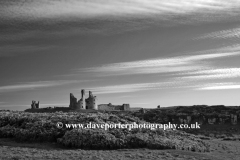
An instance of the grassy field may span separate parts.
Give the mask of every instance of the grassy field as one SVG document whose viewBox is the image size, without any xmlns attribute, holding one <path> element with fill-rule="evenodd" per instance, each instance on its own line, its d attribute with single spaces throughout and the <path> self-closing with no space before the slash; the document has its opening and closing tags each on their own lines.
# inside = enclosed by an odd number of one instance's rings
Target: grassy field
<svg viewBox="0 0 240 160">
<path fill-rule="evenodd" d="M 157 159 L 176 160 L 239 160 L 240 154 L 240 136 L 238 133 L 238 124 L 229 131 L 229 125 L 217 126 L 219 125 L 206 125 L 199 134 L 192 134 L 176 130 L 165 130 L 135 129 L 131 130 L 125 129 L 111 129 L 107 130 L 97 129 L 70 129 L 64 128 L 60 129 L 56 127 L 56 122 L 71 123 L 80 123 L 85 124 L 90 123 L 120 123 L 124 124 L 133 123 L 146 123 L 146 121 L 140 117 L 135 116 L 130 113 L 80 113 L 76 112 L 36 113 L 31 113 L 14 111 L 0 111 L 0 159 L 10 159 L 14 160 L 21 159 L 73 159 L 96 160 L 107 160 L 111 159 L 126 160 L 140 159 L 144 160 L 148 159 L 153 160 Z M 230 132 L 233 134 L 228 134 Z"/>
<path fill-rule="evenodd" d="M 177 150 L 170 149 L 162 150 L 155 150 L 143 148 L 141 149 L 129 149 L 107 150 L 90 150 L 74 149 L 64 148 L 55 143 L 19 143 L 11 139 L 5 138 L 0 138 L 0 159 L 10 159 L 14 160 L 29 159 L 60 159 L 64 160 L 67 159 L 101 160 L 134 160 L 132 159 L 147 160 L 145 159 L 152 160 L 160 159 L 167 160 L 239 160 L 240 154 L 240 141 L 223 141 L 218 139 L 204 140 L 208 143 L 212 146 L 210 152 L 201 153 L 197 152 Z"/>
</svg>

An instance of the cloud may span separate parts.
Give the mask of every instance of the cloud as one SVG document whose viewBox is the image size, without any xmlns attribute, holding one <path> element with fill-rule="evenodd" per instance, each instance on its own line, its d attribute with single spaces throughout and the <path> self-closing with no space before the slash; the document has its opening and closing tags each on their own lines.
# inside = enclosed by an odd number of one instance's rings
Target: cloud
<svg viewBox="0 0 240 160">
<path fill-rule="evenodd" d="M 234 89 L 240 89 L 240 84 L 232 83 L 217 83 L 213 84 L 209 84 L 202 87 L 197 88 L 196 90 L 219 90 Z"/>
<path fill-rule="evenodd" d="M 194 81 L 203 80 L 218 79 L 235 78 L 240 77 L 240 68 L 234 67 L 227 67 L 223 68 L 216 66 L 210 65 L 207 67 L 206 65 L 206 67 L 199 70 L 190 70 L 186 72 L 176 73 L 175 75 L 182 76 L 177 79 L 192 81 L 193 79 Z M 231 46 L 225 47 L 215 51 L 213 50 L 211 51 L 218 52 L 220 56 L 222 54 L 224 55 L 226 52 L 226 55 L 231 56 L 227 54 L 229 53 L 233 55 L 239 55 L 240 53 L 240 46 L 238 45 L 235 45 Z"/>
<path fill-rule="evenodd" d="M 16 84 L 14 85 L 0 86 L 0 93 L 9 92 L 13 92 L 26 90 L 30 90 L 34 89 L 50 87 L 64 85 L 73 83 L 77 83 L 80 81 L 69 80 L 71 81 L 65 80 L 67 81 L 61 80 L 63 81 L 44 81 L 32 82 Z"/>
<path fill-rule="evenodd" d="M 0 57 L 12 56 L 25 54 L 30 53 L 34 53 L 36 51 L 44 51 L 50 49 L 52 49 L 56 46 L 50 45 L 46 46 L 32 45 L 8 45 L 0 47 Z"/>
<path fill-rule="evenodd" d="M 140 91 L 151 90 L 160 89 L 184 87 L 185 85 L 183 81 L 167 81 L 169 82 L 165 82 L 147 83 L 142 83 L 130 84 L 114 85 L 106 86 L 102 87 L 88 88 L 85 90 L 90 90 L 97 94 L 104 94 L 121 93 L 137 92 Z"/>
<path fill-rule="evenodd" d="M 195 39 L 209 39 L 207 38 L 216 39 L 224 39 L 235 38 L 239 39 L 240 37 L 240 28 L 235 28 L 231 29 L 225 30 L 209 33 L 204 35 L 197 38 Z"/>
<path fill-rule="evenodd" d="M 112 16 L 122 16 L 137 15 L 141 16 L 145 15 L 154 14 L 168 15 L 177 14 L 175 15 L 183 14 L 202 13 L 207 13 L 205 14 L 213 13 L 218 11 L 233 10 L 237 10 L 240 6 L 239 0 L 207 0 L 209 1 L 201 0 L 150 0 L 152 1 L 146 0 L 87 0 L 89 1 L 81 0 L 45 0 L 37 1 L 39 0 L 13 1 L 5 0 L 1 2 L 1 12 L 0 12 L 3 17 L 24 18 L 53 18 L 62 18 L 70 16 L 75 16 L 83 18 L 93 17 Z"/>
<path fill-rule="evenodd" d="M 217 68 L 219 69 L 215 69 L 205 70 L 192 72 L 186 73 L 189 74 L 193 74 L 193 76 L 185 76 L 180 79 L 196 80 L 213 79 L 218 79 L 233 78 L 240 77 L 240 68 L 220 68 L 222 69 Z"/>
<path fill-rule="evenodd" d="M 160 84 L 144 83 L 140 84 L 127 84 L 119 85 L 107 86 L 101 87 L 89 88 L 86 90 L 90 90 L 97 94 L 101 94 L 118 93 L 122 93 L 135 92 L 139 91 L 146 90 L 153 88 L 155 88 L 152 86 L 159 86 Z"/>
<path fill-rule="evenodd" d="M 149 74 L 164 73 L 168 75 L 168 79 L 164 81 L 152 83 L 143 83 L 127 84 L 90 88 L 88 89 L 95 93 L 100 94 L 125 93 L 136 92 L 148 90 L 163 89 L 168 89 L 181 88 L 197 90 L 206 89 L 212 86 L 206 86 L 206 80 L 220 80 L 230 78 L 236 78 L 240 77 L 240 68 L 235 67 L 221 68 L 214 66 L 211 62 L 219 58 L 226 58 L 232 56 L 236 56 L 240 55 L 240 46 L 237 45 L 220 48 L 202 51 L 192 53 L 193 55 L 178 56 L 174 57 L 153 59 L 138 61 L 127 62 L 107 64 L 102 66 L 82 69 L 81 68 L 80 72 L 94 73 L 94 75 L 104 76 L 117 75 Z M 225 86 L 229 86 L 229 84 L 225 84 Z"/>
<path fill-rule="evenodd" d="M 239 55 L 240 53 L 240 47 L 238 46 L 232 46 L 230 47 L 226 47 L 218 49 L 199 52 L 193 53 L 191 54 L 195 54 L 197 53 L 199 55 L 190 55 L 180 56 L 168 58 L 148 59 L 149 60 L 136 61 L 116 63 L 108 64 L 96 67 L 80 69 L 79 72 L 88 72 L 96 74 L 97 72 L 99 76 L 120 75 L 144 74 L 169 73 L 174 73 L 181 72 L 185 73 L 186 72 L 202 70 L 210 68 L 207 64 L 203 62 L 213 59 L 226 57 Z"/>
<path fill-rule="evenodd" d="M 163 26 L 169 26 L 188 23 L 193 24 L 200 22 L 212 22 L 233 19 L 238 20 L 240 13 L 240 4 L 239 0 L 187 0 L 86 0 L 26 0 L 22 1 L 4 0 L 0 0 L 0 26 L 1 30 L 0 33 L 3 34 L 10 32 L 28 31 L 31 36 L 35 37 L 35 32 L 48 31 L 49 34 L 59 35 L 66 34 L 67 30 L 70 35 L 92 33 L 114 34 L 125 31 L 133 30 L 137 30 L 148 27 L 151 24 L 157 24 Z M 22 35 L 28 37 L 28 35 Z"/>
</svg>

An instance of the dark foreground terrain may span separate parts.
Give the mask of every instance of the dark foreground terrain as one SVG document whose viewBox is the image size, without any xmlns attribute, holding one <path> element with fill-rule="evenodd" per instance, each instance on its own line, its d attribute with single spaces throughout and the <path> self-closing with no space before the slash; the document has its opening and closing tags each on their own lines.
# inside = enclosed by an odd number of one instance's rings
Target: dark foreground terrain
<svg viewBox="0 0 240 160">
<path fill-rule="evenodd" d="M 215 106 L 211 107 L 205 106 L 194 106 L 192 107 L 179 107 L 166 109 L 142 110 L 135 112 L 108 112 L 102 113 L 98 112 L 94 113 L 63 112 L 47 113 L 32 113 L 13 111 L 0 111 L 0 159 L 73 159 L 96 160 L 100 159 L 105 160 L 113 159 L 126 160 L 142 159 L 145 160 L 149 159 L 184 160 L 240 160 L 240 123 L 240 107 L 235 107 Z M 63 124 L 82 124 L 87 125 L 88 123 L 105 124 L 119 123 L 124 124 L 134 123 L 141 124 L 150 122 L 151 123 L 185 123 L 189 124 L 197 122 L 201 123 L 201 128 L 197 129 L 173 130 L 168 130 L 158 129 L 154 130 L 146 129 L 112 129 L 106 130 L 97 128 L 93 129 L 65 128 L 59 128 L 56 126 L 57 122 L 63 122 Z"/>
<path fill-rule="evenodd" d="M 138 159 L 147 160 L 145 159 L 154 160 L 158 159 L 169 160 L 239 160 L 240 154 L 240 141 L 224 141 L 219 139 L 204 140 L 212 146 L 210 152 L 201 153 L 197 152 L 177 150 L 170 149 L 162 150 L 156 150 L 141 148 L 143 149 L 129 149 L 107 150 L 92 150 L 70 149 L 64 148 L 54 143 L 20 143 L 16 142 L 11 139 L 1 138 L 0 141 L 0 159 L 10 159 L 14 160 L 21 159 L 61 159 L 63 160 L 68 159 L 101 160 L 129 160 Z"/>
</svg>

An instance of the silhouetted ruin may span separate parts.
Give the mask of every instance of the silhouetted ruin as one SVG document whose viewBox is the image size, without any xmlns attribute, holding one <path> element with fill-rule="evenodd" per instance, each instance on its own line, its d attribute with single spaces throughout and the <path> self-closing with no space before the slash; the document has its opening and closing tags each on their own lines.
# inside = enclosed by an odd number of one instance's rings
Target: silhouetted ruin
<svg viewBox="0 0 240 160">
<path fill-rule="evenodd" d="M 95 95 L 94 97 L 91 91 L 89 91 L 89 96 L 86 100 L 85 97 L 85 90 L 81 90 L 81 100 L 80 98 L 77 102 L 77 97 L 76 99 L 72 93 L 70 93 L 70 103 L 69 107 L 74 110 L 83 109 L 92 109 L 96 110 L 98 109 L 97 104 L 97 99 Z"/>
<path fill-rule="evenodd" d="M 81 90 L 81 97 L 79 100 L 72 94 L 74 93 L 70 93 L 70 102 L 69 107 L 55 107 L 53 108 L 49 107 L 45 108 L 41 108 L 41 110 L 37 110 L 39 109 L 39 101 L 37 104 L 36 101 L 32 101 L 31 108 L 26 111 L 42 112 L 40 111 L 44 112 L 46 109 L 47 113 L 49 111 L 53 112 L 56 111 L 69 111 L 73 110 L 77 111 L 78 110 L 82 110 L 83 112 L 95 111 L 99 110 L 106 111 L 126 111 L 130 110 L 130 106 L 129 104 L 117 105 L 112 105 L 111 103 L 107 104 L 103 104 L 97 105 L 97 97 L 93 95 L 93 94 L 90 90 L 89 92 L 89 96 L 87 99 L 85 96 L 85 89 Z M 83 111 L 84 110 L 86 111 Z"/>
<path fill-rule="evenodd" d="M 74 110 L 82 109 L 85 110 L 91 109 L 98 110 L 114 111 L 116 110 L 120 111 L 120 110 L 124 111 L 126 110 L 130 110 L 130 106 L 129 104 L 117 105 L 112 105 L 111 103 L 107 104 L 103 104 L 97 105 L 97 97 L 93 95 L 91 91 L 89 91 L 89 96 L 86 100 L 85 97 L 85 90 L 81 90 L 81 98 L 78 102 L 77 100 L 71 92 L 70 95 L 70 103 L 69 107 Z"/>
<path fill-rule="evenodd" d="M 36 109 L 40 108 L 40 103 L 39 100 L 37 104 L 36 101 L 33 100 L 31 105 L 31 109 Z"/>
</svg>

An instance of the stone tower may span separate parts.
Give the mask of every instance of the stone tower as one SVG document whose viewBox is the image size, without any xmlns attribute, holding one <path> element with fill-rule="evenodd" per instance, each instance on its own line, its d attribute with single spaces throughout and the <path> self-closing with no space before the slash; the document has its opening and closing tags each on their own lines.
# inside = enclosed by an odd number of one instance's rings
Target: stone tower
<svg viewBox="0 0 240 160">
<path fill-rule="evenodd" d="M 39 109 L 40 108 L 40 104 L 39 100 L 37 104 L 37 102 L 33 100 L 31 105 L 31 109 Z"/>
<path fill-rule="evenodd" d="M 85 95 L 85 90 L 83 90 L 85 89 L 81 90 L 81 95 L 82 97 L 81 96 L 82 105 L 82 109 L 86 109 Z"/>
<path fill-rule="evenodd" d="M 89 96 L 86 100 L 86 109 L 92 109 L 97 110 L 98 109 L 97 102 L 97 98 L 95 95 L 94 97 L 91 91 L 89 91 Z"/>
<path fill-rule="evenodd" d="M 75 109 L 80 109 L 80 105 L 78 101 L 77 102 L 77 97 L 76 99 L 72 93 L 70 93 L 70 103 L 69 107 L 72 109 L 77 110 Z"/>
</svg>

